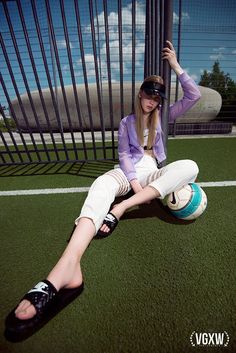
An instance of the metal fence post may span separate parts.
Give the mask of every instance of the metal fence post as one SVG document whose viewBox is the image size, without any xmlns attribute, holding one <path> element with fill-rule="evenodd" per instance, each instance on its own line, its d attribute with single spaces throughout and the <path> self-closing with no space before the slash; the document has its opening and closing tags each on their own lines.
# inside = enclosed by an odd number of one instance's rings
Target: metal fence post
<svg viewBox="0 0 236 353">
<path fill-rule="evenodd" d="M 161 73 L 165 83 L 166 91 L 166 95 L 167 99 L 164 100 L 162 111 L 162 121 L 163 139 L 165 151 L 165 152 L 167 156 L 167 150 L 168 128 L 168 119 L 170 99 L 171 77 L 171 69 L 167 60 L 166 59 L 163 63 L 163 72 Z M 165 0 L 164 3 L 164 21 L 163 26 L 160 30 L 164 31 L 164 41 L 163 46 L 164 48 L 166 44 L 166 40 L 172 41 L 172 34 L 173 12 L 173 4 L 172 0 Z"/>
</svg>

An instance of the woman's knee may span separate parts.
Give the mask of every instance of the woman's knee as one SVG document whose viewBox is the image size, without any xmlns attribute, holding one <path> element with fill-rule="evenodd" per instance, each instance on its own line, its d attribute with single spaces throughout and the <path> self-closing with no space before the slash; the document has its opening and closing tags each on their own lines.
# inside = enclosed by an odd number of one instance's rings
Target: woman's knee
<svg viewBox="0 0 236 353">
<path fill-rule="evenodd" d="M 108 189 L 113 188 L 117 184 L 113 177 L 112 177 L 109 175 L 105 174 L 100 176 L 92 183 L 92 187 L 95 188 L 104 189 L 104 188 L 108 190 Z"/>
<path fill-rule="evenodd" d="M 199 171 L 199 168 L 196 162 L 192 160 L 189 160 L 190 165 L 191 167 L 191 171 L 192 169 L 193 174 L 198 175 Z"/>
<path fill-rule="evenodd" d="M 197 176 L 199 172 L 199 168 L 196 162 L 192 160 L 188 159 L 189 160 L 183 160 L 183 166 L 185 169 L 191 176 L 195 177 Z"/>
</svg>

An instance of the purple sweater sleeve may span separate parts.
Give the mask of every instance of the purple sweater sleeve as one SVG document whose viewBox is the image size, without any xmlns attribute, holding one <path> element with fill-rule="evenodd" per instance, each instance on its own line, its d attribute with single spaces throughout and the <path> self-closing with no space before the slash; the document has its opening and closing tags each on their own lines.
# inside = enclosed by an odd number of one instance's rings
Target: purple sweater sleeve
<svg viewBox="0 0 236 353">
<path fill-rule="evenodd" d="M 125 118 L 121 120 L 118 133 L 118 147 L 119 161 L 120 167 L 126 176 L 129 182 L 133 179 L 136 179 L 136 173 L 134 164 L 132 159 L 132 155 L 130 150 L 129 135 L 127 129 L 126 118 Z"/>
<path fill-rule="evenodd" d="M 179 100 L 170 106 L 169 115 L 169 122 L 173 122 L 176 118 L 182 115 L 187 111 L 201 98 L 201 94 L 197 85 L 193 79 L 185 72 L 183 72 L 179 77 L 179 81 L 183 90 L 184 96 L 183 94 L 183 98 Z"/>
</svg>

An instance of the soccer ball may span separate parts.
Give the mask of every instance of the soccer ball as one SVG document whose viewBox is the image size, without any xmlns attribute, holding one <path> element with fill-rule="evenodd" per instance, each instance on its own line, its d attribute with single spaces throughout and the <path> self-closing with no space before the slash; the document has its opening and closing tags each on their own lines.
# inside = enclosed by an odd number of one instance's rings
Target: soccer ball
<svg viewBox="0 0 236 353">
<path fill-rule="evenodd" d="M 167 205 L 171 211 L 171 212 L 175 217 L 186 220 L 191 220 L 195 219 L 201 215 L 205 210 L 207 206 L 207 196 L 203 190 L 198 184 L 194 183 L 189 183 L 180 189 L 168 195 L 167 200 Z"/>
</svg>

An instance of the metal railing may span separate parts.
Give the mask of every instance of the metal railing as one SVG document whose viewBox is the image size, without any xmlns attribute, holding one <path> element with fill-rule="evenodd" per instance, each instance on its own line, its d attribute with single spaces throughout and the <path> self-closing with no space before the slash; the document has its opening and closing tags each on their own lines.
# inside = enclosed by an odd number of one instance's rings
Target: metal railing
<svg viewBox="0 0 236 353">
<path fill-rule="evenodd" d="M 0 130 L 0 161 L 1 165 L 106 160 L 116 159 L 117 131 L 120 119 L 133 110 L 136 92 L 144 76 L 151 74 L 165 74 L 167 87 L 170 77 L 169 67 L 161 64 L 160 51 L 166 38 L 171 39 L 172 19 L 172 1 L 159 1 L 149 0 L 138 2 L 133 0 L 128 4 L 121 1 L 94 0 L 82 1 L 76 0 L 36 1 L 0 1 L 1 20 L 0 47 L 1 62 L 0 85 L 1 112 L 2 122 Z"/>
</svg>

